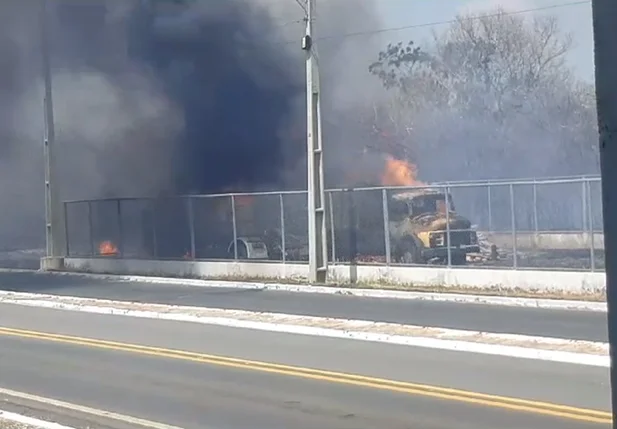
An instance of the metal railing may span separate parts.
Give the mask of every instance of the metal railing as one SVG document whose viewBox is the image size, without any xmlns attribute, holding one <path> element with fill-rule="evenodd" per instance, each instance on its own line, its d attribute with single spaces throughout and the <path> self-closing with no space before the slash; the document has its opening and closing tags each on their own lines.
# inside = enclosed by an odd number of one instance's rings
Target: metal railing
<svg viewBox="0 0 617 429">
<path fill-rule="evenodd" d="M 604 266 L 600 181 L 599 177 L 571 177 L 536 180 L 457 182 L 433 184 L 423 187 L 332 189 L 327 191 L 329 259 L 331 263 L 441 265 L 460 265 L 509 269 L 603 270 Z M 67 234 L 67 255 L 74 257 L 111 257 L 141 259 L 174 259 L 271 261 L 302 263 L 308 259 L 306 191 L 239 194 L 193 195 L 159 198 L 123 198 L 70 201 L 65 202 Z M 444 194 L 446 206 L 453 205 L 453 212 L 445 211 L 446 222 L 442 222 L 446 239 L 433 247 L 425 236 L 424 245 L 417 239 L 410 259 L 401 256 L 402 242 L 409 243 L 409 232 L 404 232 L 405 218 L 393 210 L 394 195 L 408 190 L 419 191 L 426 187 Z M 467 246 L 458 239 L 470 233 L 469 227 L 456 229 L 452 226 L 461 216 L 469 220 L 478 237 L 477 245 Z"/>
</svg>

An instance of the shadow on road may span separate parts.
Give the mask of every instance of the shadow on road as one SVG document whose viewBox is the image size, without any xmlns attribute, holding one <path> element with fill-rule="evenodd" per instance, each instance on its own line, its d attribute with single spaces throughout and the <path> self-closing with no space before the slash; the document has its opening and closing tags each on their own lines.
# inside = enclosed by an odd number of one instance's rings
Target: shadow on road
<svg viewBox="0 0 617 429">
<path fill-rule="evenodd" d="M 100 286 L 110 282 L 103 279 L 98 279 L 88 278 L 84 276 L 62 275 L 50 273 L 43 273 L 35 271 L 23 271 L 21 272 L 0 272 L 0 290 L 20 292 L 49 293 L 63 289 L 78 288 L 82 288 L 85 286 Z"/>
<path fill-rule="evenodd" d="M 146 282 L 125 281 L 102 277 L 99 278 L 75 273 L 69 274 L 32 271 L 0 271 L 0 291 L 44 294 L 99 299 L 106 299 L 123 301 L 198 306 L 210 305 L 227 301 L 252 302 L 251 296 L 264 290 L 252 288 L 243 289 L 222 287 L 212 288 L 184 286 L 173 284 L 154 284 Z"/>
</svg>

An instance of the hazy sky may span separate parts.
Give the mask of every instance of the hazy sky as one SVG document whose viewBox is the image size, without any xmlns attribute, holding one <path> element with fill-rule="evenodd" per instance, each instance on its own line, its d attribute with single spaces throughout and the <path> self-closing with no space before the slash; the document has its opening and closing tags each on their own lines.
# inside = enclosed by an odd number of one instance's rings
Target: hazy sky
<svg viewBox="0 0 617 429">
<path fill-rule="evenodd" d="M 565 6 L 574 0 L 379 0 L 381 11 L 388 27 L 397 27 L 451 20 L 460 12 L 471 11 L 475 13 L 500 6 L 507 10 L 518 11 L 542 7 L 564 5 L 553 9 L 525 14 L 552 14 L 558 17 L 563 31 L 572 33 L 574 45 L 569 57 L 569 61 L 575 68 L 580 77 L 589 81 L 593 80 L 593 45 L 591 7 L 591 1 L 580 4 Z M 442 29 L 444 25 L 431 26 L 384 33 L 380 36 L 386 41 L 413 40 L 418 44 L 430 37 L 432 31 Z"/>
</svg>

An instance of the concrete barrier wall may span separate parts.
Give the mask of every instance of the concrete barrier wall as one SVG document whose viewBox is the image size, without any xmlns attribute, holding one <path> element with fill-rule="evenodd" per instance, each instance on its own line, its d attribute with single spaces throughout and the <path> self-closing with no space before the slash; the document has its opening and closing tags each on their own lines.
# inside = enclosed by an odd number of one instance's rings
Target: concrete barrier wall
<svg viewBox="0 0 617 429">
<path fill-rule="evenodd" d="M 515 290 L 554 293 L 577 294 L 589 294 L 602 293 L 605 289 L 605 273 L 516 270 L 503 270 L 471 268 L 400 267 L 333 265 L 329 267 L 328 277 L 330 283 L 347 284 L 352 283 L 441 287 L 463 289 Z M 84 272 L 102 274 L 140 275 L 174 277 L 228 279 L 261 279 L 285 281 L 306 281 L 309 267 L 305 264 L 294 264 L 224 261 L 220 262 L 139 260 L 94 258 L 66 258 L 61 269 L 73 272 Z M 49 265 L 49 269 L 60 269 L 58 265 Z"/>
<path fill-rule="evenodd" d="M 575 250 L 590 249 L 592 243 L 591 238 L 591 233 L 575 232 L 521 232 L 516 234 L 516 248 L 524 250 L 530 249 L 541 250 Z M 479 232 L 499 248 L 513 249 L 514 238 L 512 232 Z M 593 233 L 593 245 L 596 250 L 604 250 L 604 237 L 603 233 Z"/>
</svg>

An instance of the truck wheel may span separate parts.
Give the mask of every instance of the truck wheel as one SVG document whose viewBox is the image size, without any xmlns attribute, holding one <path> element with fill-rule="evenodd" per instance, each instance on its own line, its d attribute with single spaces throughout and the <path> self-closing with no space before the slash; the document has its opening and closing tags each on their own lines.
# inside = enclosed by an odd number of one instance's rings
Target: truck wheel
<svg viewBox="0 0 617 429">
<path fill-rule="evenodd" d="M 400 244 L 398 254 L 398 262 L 404 264 L 417 264 L 422 263 L 422 260 L 420 252 L 415 242 L 411 240 L 405 240 Z"/>
<path fill-rule="evenodd" d="M 454 265 L 460 266 L 461 265 L 466 265 L 467 261 L 466 258 L 466 254 L 462 253 L 464 254 L 452 254 L 451 257 L 451 263 L 454 267 Z M 447 257 L 446 259 L 446 264 L 447 262 Z"/>
</svg>

